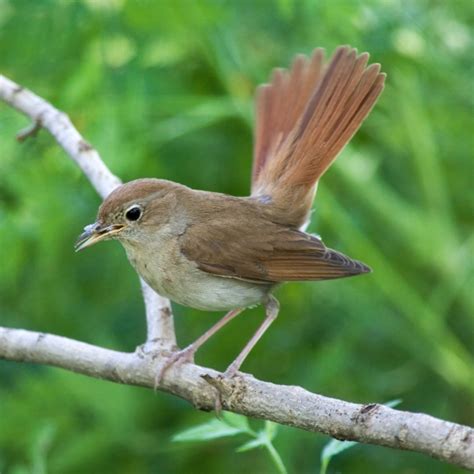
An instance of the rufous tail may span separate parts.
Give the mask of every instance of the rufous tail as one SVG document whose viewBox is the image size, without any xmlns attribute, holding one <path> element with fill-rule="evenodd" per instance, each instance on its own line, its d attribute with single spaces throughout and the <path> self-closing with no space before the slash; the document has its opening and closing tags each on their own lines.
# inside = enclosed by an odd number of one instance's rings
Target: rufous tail
<svg viewBox="0 0 474 474">
<path fill-rule="evenodd" d="M 385 74 L 380 72 L 380 64 L 367 65 L 369 55 L 365 53 L 358 55 L 355 49 L 345 46 L 338 47 L 328 63 L 324 65 L 324 54 L 322 49 L 316 49 L 310 58 L 298 55 L 289 71 L 279 69 L 275 70 L 271 83 L 261 86 L 257 92 L 256 107 L 256 130 L 252 184 L 252 196 L 272 202 L 282 219 L 289 225 L 301 226 L 307 220 L 319 179 L 358 129 L 371 110 L 384 87 Z"/>
</svg>

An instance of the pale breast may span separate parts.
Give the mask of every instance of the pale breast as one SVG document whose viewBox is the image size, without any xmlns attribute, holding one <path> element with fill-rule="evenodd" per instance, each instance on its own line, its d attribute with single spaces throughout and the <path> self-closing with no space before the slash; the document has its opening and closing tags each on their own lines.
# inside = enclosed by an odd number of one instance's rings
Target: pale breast
<svg viewBox="0 0 474 474">
<path fill-rule="evenodd" d="M 155 291 L 177 303 L 197 309 L 209 311 L 227 311 L 233 309 L 247 307 L 261 303 L 273 286 L 269 284 L 257 284 L 230 278 L 215 276 L 198 269 L 195 264 L 182 255 L 175 239 L 161 239 L 155 245 L 149 246 L 146 253 L 141 252 L 137 247 L 124 244 L 129 260 L 139 274 Z"/>
</svg>

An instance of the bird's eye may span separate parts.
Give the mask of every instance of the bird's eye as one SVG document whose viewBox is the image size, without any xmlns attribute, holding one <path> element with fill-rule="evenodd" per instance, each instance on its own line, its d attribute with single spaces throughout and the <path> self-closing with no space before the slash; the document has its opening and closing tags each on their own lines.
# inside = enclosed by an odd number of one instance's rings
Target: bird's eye
<svg viewBox="0 0 474 474">
<path fill-rule="evenodd" d="M 140 217 L 142 213 L 140 206 L 134 205 L 127 210 L 125 214 L 126 219 L 130 221 L 137 221 Z"/>
</svg>

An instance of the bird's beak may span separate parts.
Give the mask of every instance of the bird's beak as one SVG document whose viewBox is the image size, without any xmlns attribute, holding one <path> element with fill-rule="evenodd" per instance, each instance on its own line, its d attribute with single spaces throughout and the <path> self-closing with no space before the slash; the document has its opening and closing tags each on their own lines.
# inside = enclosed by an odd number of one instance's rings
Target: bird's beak
<svg viewBox="0 0 474 474">
<path fill-rule="evenodd" d="M 96 222 L 85 227 L 83 232 L 78 238 L 75 245 L 75 251 L 77 252 L 96 243 L 120 232 L 125 226 L 121 224 L 117 224 L 106 226 L 102 225 L 100 222 Z"/>
</svg>

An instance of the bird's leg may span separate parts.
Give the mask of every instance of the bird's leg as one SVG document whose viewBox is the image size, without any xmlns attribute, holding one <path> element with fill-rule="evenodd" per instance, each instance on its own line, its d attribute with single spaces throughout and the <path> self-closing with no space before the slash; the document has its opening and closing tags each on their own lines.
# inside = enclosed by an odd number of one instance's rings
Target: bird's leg
<svg viewBox="0 0 474 474">
<path fill-rule="evenodd" d="M 241 352 L 225 371 L 224 376 L 226 377 L 230 377 L 234 376 L 250 352 L 277 316 L 279 311 L 279 302 L 273 295 L 269 295 L 265 305 L 266 316 L 263 322 Z"/>
<path fill-rule="evenodd" d="M 155 389 L 159 385 L 164 375 L 169 368 L 176 363 L 180 364 L 186 362 L 192 362 L 196 352 L 210 337 L 221 329 L 225 325 L 243 311 L 243 307 L 238 309 L 231 310 L 214 325 L 196 340 L 185 348 L 172 354 L 159 370 L 155 379 Z"/>
</svg>

